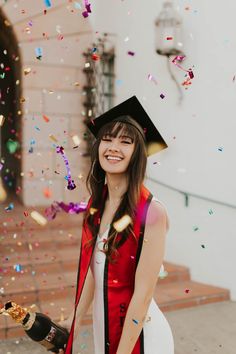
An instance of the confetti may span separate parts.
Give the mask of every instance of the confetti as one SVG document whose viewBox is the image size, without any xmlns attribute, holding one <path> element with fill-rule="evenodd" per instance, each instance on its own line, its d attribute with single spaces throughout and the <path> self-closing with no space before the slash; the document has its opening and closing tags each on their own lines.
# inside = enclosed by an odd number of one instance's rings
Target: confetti
<svg viewBox="0 0 236 354">
<path fill-rule="evenodd" d="M 180 62 L 184 61 L 186 57 L 185 55 L 182 56 L 180 55 L 176 56 L 172 61 L 172 63 L 182 70 L 188 73 L 190 79 L 194 78 L 194 75 L 192 69 L 187 70 L 182 67 L 179 63 Z"/>
<path fill-rule="evenodd" d="M 165 97 L 166 96 L 162 93 L 161 92 L 160 96 L 163 100 Z"/>
<path fill-rule="evenodd" d="M 202 244 L 201 247 L 204 248 L 205 248 L 205 245 Z"/>
<path fill-rule="evenodd" d="M 76 146 L 80 145 L 81 141 L 78 136 L 79 135 L 73 135 L 72 138 L 73 141 Z"/>
<path fill-rule="evenodd" d="M 221 151 L 223 151 L 223 147 L 219 147 L 218 150 L 219 151 L 223 152 Z"/>
<path fill-rule="evenodd" d="M 166 37 L 167 40 L 173 40 L 173 37 Z"/>
<path fill-rule="evenodd" d="M 135 319 L 132 319 L 132 320 L 135 324 L 139 324 L 139 321 Z"/>
<path fill-rule="evenodd" d="M 185 293 L 189 293 L 190 291 L 190 289 L 185 289 Z"/>
<path fill-rule="evenodd" d="M 211 208 L 209 211 L 210 216 L 211 215 L 213 214 L 213 210 Z"/>
<path fill-rule="evenodd" d="M 46 123 L 47 123 L 51 120 L 45 115 L 43 115 L 43 118 Z"/>
<path fill-rule="evenodd" d="M 51 140 L 55 141 L 53 142 L 58 142 L 58 140 L 53 136 L 55 135 L 50 134 L 49 136 Z"/>
<path fill-rule="evenodd" d="M 198 231 L 199 229 L 199 227 L 195 226 L 193 227 L 193 231 Z"/>
<path fill-rule="evenodd" d="M 15 204 L 11 203 L 5 208 L 5 212 L 6 210 L 7 212 L 13 210 L 14 209 L 14 205 Z"/>
<path fill-rule="evenodd" d="M 6 147 L 8 151 L 10 154 L 14 154 L 19 147 L 19 143 L 16 141 L 11 140 L 13 139 L 9 139 L 6 144 Z"/>
<path fill-rule="evenodd" d="M 51 198 L 52 196 L 52 192 L 49 188 L 45 188 L 43 191 L 44 196 L 47 198 Z"/>
<path fill-rule="evenodd" d="M 90 215 L 93 215 L 99 210 L 95 208 L 91 208 L 89 209 Z"/>
<path fill-rule="evenodd" d="M 96 54 L 92 54 L 92 57 L 91 55 L 92 60 L 97 61 L 100 59 L 100 56 Z"/>
<path fill-rule="evenodd" d="M 44 226 L 47 224 L 47 219 L 42 216 L 41 214 L 36 211 L 32 211 L 30 215 L 31 215 L 31 216 L 39 225 Z"/>
<path fill-rule="evenodd" d="M 44 2 L 45 6 L 49 8 L 50 6 L 51 8 L 51 1 L 49 0 L 44 0 Z"/>
<path fill-rule="evenodd" d="M 124 215 L 122 218 L 117 221 L 113 223 L 113 227 L 117 230 L 116 231 L 120 232 L 124 230 L 131 222 L 132 224 L 132 220 L 130 216 L 128 215 Z"/>
<path fill-rule="evenodd" d="M 67 176 L 65 177 L 68 183 L 67 188 L 69 190 L 73 190 L 77 187 L 76 186 L 74 182 L 71 177 L 71 173 L 68 160 L 65 155 L 64 150 L 65 149 L 61 146 L 57 146 L 56 151 L 58 153 L 62 155 L 63 160 L 64 160 L 67 172 Z"/>
<path fill-rule="evenodd" d="M 36 58 L 39 60 L 43 59 L 42 58 L 42 54 L 43 52 L 41 47 L 36 47 L 35 50 Z"/>
<path fill-rule="evenodd" d="M 134 56 L 135 54 L 136 53 L 132 51 L 128 51 L 127 54 L 131 56 Z"/>
<path fill-rule="evenodd" d="M 91 4 L 87 1 L 89 0 L 84 0 L 84 3 L 86 10 L 82 12 L 83 17 L 86 18 L 87 18 L 92 11 L 91 10 Z"/>
<path fill-rule="evenodd" d="M 45 215 L 46 215 L 48 220 L 56 219 L 55 218 L 56 216 L 58 212 L 59 212 L 62 210 L 70 214 L 79 214 L 80 212 L 84 212 L 87 208 L 87 203 L 85 202 L 75 203 L 71 202 L 68 204 L 66 204 L 62 202 L 54 202 L 51 206 L 45 209 Z"/>
<path fill-rule="evenodd" d="M 31 68 L 29 67 L 27 68 L 25 68 L 24 71 L 24 75 L 27 75 L 31 72 Z"/>
<path fill-rule="evenodd" d="M 150 74 L 148 76 L 148 80 L 151 81 L 153 81 L 156 85 L 157 83 L 157 82 L 155 78 Z"/>
<path fill-rule="evenodd" d="M 21 272 L 22 268 L 23 267 L 19 264 L 15 264 L 13 268 L 17 271 L 15 272 Z"/>
<path fill-rule="evenodd" d="M 2 115 L 0 115 L 0 126 L 4 126 L 3 125 L 5 121 L 5 117 Z"/>
</svg>

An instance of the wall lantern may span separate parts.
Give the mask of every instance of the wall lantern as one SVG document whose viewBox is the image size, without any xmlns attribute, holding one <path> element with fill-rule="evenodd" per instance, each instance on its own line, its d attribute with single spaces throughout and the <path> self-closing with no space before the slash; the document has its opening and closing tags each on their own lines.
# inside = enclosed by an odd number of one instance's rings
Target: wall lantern
<svg viewBox="0 0 236 354">
<path fill-rule="evenodd" d="M 180 96 L 180 102 L 183 97 L 181 88 L 179 84 L 173 74 L 171 70 L 170 63 L 170 56 L 184 56 L 183 48 L 182 31 L 182 20 L 178 13 L 175 9 L 172 1 L 168 0 L 163 3 L 163 7 L 160 13 L 155 22 L 155 49 L 157 54 L 162 55 L 167 57 L 168 70 L 172 78 L 177 86 Z"/>
</svg>

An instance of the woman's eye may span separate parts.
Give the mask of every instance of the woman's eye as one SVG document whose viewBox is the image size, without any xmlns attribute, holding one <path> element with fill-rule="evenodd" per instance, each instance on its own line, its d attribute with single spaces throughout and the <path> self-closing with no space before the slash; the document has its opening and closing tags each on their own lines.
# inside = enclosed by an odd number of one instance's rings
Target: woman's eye
<svg viewBox="0 0 236 354">
<path fill-rule="evenodd" d="M 111 141 L 111 139 L 107 138 L 102 138 L 103 141 Z M 129 144 L 131 144 L 131 142 L 127 141 L 122 141 L 122 143 Z"/>
</svg>

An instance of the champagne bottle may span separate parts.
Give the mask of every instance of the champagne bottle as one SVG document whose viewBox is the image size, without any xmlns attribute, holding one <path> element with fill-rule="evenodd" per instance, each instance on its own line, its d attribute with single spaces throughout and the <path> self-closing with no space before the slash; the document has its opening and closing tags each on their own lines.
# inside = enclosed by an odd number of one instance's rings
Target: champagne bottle
<svg viewBox="0 0 236 354">
<path fill-rule="evenodd" d="M 9 301 L 3 307 L 0 312 L 1 313 L 9 314 L 17 323 L 21 323 L 27 335 L 33 340 L 39 343 L 45 347 L 48 351 L 52 351 L 59 354 L 59 349 L 63 349 L 65 344 L 66 344 L 69 336 L 68 330 L 51 321 L 49 317 L 41 313 L 35 313 L 28 311 L 20 306 L 13 302 Z"/>
</svg>

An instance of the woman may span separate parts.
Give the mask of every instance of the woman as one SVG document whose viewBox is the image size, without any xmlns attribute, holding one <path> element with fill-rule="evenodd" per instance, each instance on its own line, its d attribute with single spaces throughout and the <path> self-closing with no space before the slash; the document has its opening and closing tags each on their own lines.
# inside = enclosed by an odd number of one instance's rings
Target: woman
<svg viewBox="0 0 236 354">
<path fill-rule="evenodd" d="M 171 329 L 166 319 L 155 302 L 153 296 L 164 255 L 166 233 L 168 229 L 168 218 L 165 207 L 157 200 L 143 184 L 146 170 L 147 156 L 154 152 L 155 147 L 159 150 L 167 146 L 135 96 L 134 96 L 96 119 L 87 126 L 97 138 L 91 152 L 91 166 L 86 183 L 91 195 L 84 217 L 76 299 L 77 310 L 64 325 L 72 322 L 70 335 L 65 354 L 72 354 L 75 324 L 78 329 L 93 299 L 93 323 L 95 354 L 174 354 L 174 347 Z M 152 141 L 152 150 L 148 150 L 148 145 Z"/>
</svg>

